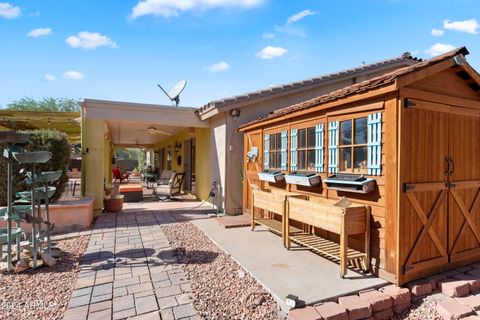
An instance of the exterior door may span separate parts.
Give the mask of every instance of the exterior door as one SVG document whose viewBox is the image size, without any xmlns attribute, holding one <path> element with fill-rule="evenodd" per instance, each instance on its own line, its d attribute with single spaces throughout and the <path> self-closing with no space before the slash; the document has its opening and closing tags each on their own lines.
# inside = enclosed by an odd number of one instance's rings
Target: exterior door
<svg viewBox="0 0 480 320">
<path fill-rule="evenodd" d="M 401 147 L 400 163 L 401 167 L 401 179 L 403 190 L 401 194 L 399 224 L 399 247 L 400 277 L 399 282 L 403 283 L 422 276 L 435 266 L 448 264 L 447 232 L 448 204 L 448 191 L 446 170 L 447 164 L 445 157 L 448 153 L 449 143 L 449 114 L 414 108 L 402 108 Z"/>
<path fill-rule="evenodd" d="M 449 217 L 448 221 L 449 229 L 449 244 L 450 262 L 455 263 L 463 261 L 472 261 L 480 259 L 480 232 L 479 228 L 480 214 L 480 118 L 469 116 L 450 114 L 450 161 L 449 178 L 450 182 L 449 203 Z"/>
<path fill-rule="evenodd" d="M 191 149 L 192 151 L 192 140 L 190 139 L 184 141 L 184 169 L 185 173 L 184 184 L 184 189 L 188 191 L 192 191 L 192 161 Z"/>
</svg>

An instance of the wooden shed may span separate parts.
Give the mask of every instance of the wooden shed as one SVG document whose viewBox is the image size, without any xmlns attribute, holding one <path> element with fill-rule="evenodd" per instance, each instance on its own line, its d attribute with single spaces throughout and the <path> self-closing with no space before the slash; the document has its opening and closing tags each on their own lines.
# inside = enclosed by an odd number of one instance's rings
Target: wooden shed
<svg viewBox="0 0 480 320">
<path fill-rule="evenodd" d="M 304 234 L 315 234 L 322 237 L 307 243 L 341 242 L 342 236 L 334 232 L 324 216 L 330 214 L 327 201 L 342 199 L 343 207 L 366 207 L 368 212 L 369 236 L 347 234 L 349 250 L 367 253 L 371 258 L 372 271 L 381 277 L 399 284 L 480 260 L 480 75 L 466 62 L 467 49 L 463 47 L 436 57 L 277 111 L 242 126 L 238 129 L 244 133 L 244 208 L 255 217 L 261 214 L 282 222 L 282 206 L 276 202 L 285 200 L 283 212 L 288 212 L 288 196 L 302 196 L 310 201 L 303 203 L 298 216 L 309 221 L 320 221 L 313 227 L 286 216 L 281 229 L 287 240 L 297 240 L 291 235 L 300 230 Z M 283 197 L 270 197 L 257 205 L 251 202 L 257 190 L 265 190 Z M 268 208 L 279 208 L 272 213 Z"/>
</svg>

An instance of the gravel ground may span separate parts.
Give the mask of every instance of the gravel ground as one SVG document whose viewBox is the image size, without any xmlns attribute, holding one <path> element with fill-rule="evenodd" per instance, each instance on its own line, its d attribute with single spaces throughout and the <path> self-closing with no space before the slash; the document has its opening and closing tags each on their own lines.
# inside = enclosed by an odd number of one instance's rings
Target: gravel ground
<svg viewBox="0 0 480 320">
<path fill-rule="evenodd" d="M 88 243 L 89 237 L 80 237 L 56 242 L 56 246 L 62 250 L 61 256 L 55 266 L 51 268 L 43 267 L 36 270 L 30 270 L 23 273 L 8 275 L 0 274 L 0 319 L 17 319 L 21 320 L 28 319 L 40 319 L 44 320 L 57 319 L 62 319 L 65 310 L 69 302 L 70 296 L 75 284 L 77 273 L 79 270 L 79 263 Z"/>
<path fill-rule="evenodd" d="M 162 228 L 172 246 L 176 250 L 178 260 L 183 266 L 185 272 L 191 281 L 195 308 L 203 319 L 281 319 L 278 313 L 279 308 L 269 293 L 229 255 L 217 246 L 202 232 L 191 223 L 183 223 L 164 226 Z"/>
<path fill-rule="evenodd" d="M 436 308 L 437 302 L 447 299 L 445 295 L 439 294 L 433 294 L 426 297 L 417 302 L 413 303 L 410 309 L 406 311 L 401 315 L 393 318 L 395 320 L 443 320 L 441 316 L 437 313 Z"/>
</svg>

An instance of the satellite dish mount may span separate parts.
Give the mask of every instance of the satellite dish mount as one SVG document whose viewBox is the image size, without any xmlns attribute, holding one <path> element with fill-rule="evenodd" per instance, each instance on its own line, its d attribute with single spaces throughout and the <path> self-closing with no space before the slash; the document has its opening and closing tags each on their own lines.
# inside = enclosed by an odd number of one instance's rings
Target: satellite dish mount
<svg viewBox="0 0 480 320">
<path fill-rule="evenodd" d="M 182 81 L 177 82 L 173 88 L 171 89 L 169 93 L 168 93 L 164 90 L 160 84 L 157 84 L 158 86 L 172 102 L 175 102 L 176 106 L 178 106 L 180 101 L 180 94 L 184 89 L 187 83 L 185 80 L 180 80 Z"/>
</svg>

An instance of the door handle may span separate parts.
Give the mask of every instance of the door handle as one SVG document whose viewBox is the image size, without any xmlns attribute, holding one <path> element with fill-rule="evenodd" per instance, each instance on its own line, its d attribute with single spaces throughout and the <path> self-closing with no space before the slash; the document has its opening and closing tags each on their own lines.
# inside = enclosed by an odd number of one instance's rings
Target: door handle
<svg viewBox="0 0 480 320">
<path fill-rule="evenodd" d="M 450 158 L 449 156 L 445 156 L 445 159 L 444 159 L 446 163 L 446 170 L 444 171 L 444 175 L 447 176 L 449 176 L 450 172 Z"/>
<path fill-rule="evenodd" d="M 450 175 L 452 176 L 455 170 L 455 167 L 454 162 L 452 157 L 449 157 L 449 159 L 452 165 L 452 169 L 453 170 L 449 171 L 449 175 Z"/>
</svg>

